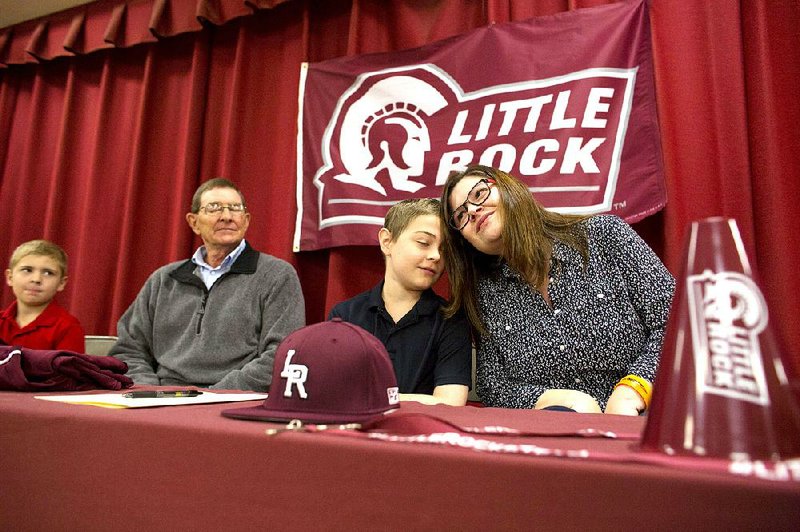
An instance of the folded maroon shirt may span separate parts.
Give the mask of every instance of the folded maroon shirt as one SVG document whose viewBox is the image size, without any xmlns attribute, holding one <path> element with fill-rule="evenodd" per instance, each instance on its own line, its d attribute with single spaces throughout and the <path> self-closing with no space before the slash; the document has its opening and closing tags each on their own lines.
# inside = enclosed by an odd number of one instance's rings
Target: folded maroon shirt
<svg viewBox="0 0 800 532">
<path fill-rule="evenodd" d="M 9 346 L 0 346 L 0 390 L 31 391 L 78 391 L 96 389 L 118 390 L 132 386 L 134 382 L 125 375 L 128 366 L 118 359 L 108 356 L 101 357 L 61 350 L 39 350 Z"/>
</svg>

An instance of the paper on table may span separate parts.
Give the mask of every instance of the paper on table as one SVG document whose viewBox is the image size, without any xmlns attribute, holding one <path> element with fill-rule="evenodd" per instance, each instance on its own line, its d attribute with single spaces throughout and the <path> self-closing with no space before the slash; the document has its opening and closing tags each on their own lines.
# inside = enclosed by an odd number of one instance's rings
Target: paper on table
<svg viewBox="0 0 800 532">
<path fill-rule="evenodd" d="M 49 395 L 35 396 L 33 398 L 50 401 L 96 406 L 107 408 L 136 408 L 200 404 L 226 402 L 234 402 L 256 400 L 264 400 L 268 394 L 260 393 L 223 393 L 203 392 L 203 394 L 195 397 L 138 398 L 127 398 L 118 393 L 77 395 Z"/>
</svg>

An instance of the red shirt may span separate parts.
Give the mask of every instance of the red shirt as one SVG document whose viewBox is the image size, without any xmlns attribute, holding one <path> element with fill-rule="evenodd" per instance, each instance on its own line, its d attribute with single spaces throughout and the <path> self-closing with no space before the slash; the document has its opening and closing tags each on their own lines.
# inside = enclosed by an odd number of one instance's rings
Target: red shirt
<svg viewBox="0 0 800 532">
<path fill-rule="evenodd" d="M 54 301 L 51 301 L 45 309 L 35 320 L 24 327 L 20 328 L 16 321 L 17 303 L 15 300 L 10 306 L 0 313 L 0 344 L 23 347 L 31 349 L 58 350 L 66 350 L 81 353 L 85 353 L 85 342 L 84 331 L 78 320 Z"/>
</svg>

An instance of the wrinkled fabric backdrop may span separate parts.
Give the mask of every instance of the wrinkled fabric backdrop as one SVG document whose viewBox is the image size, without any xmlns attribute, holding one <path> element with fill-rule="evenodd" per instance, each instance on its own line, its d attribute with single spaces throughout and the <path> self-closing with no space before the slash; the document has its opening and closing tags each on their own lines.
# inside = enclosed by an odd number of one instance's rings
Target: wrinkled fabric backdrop
<svg viewBox="0 0 800 532">
<path fill-rule="evenodd" d="M 63 245 L 70 257 L 69 284 L 59 299 L 83 324 L 89 334 L 115 334 L 115 324 L 151 272 L 163 263 L 188 257 L 199 243 L 184 221 L 192 193 L 202 181 L 219 175 L 239 183 L 254 216 L 247 239 L 258 249 L 290 261 L 297 268 L 305 294 L 309 324 L 324 319 L 330 306 L 375 284 L 384 266 L 378 247 L 348 247 L 294 254 L 292 248 L 295 213 L 297 98 L 300 64 L 349 55 L 409 49 L 495 22 L 514 21 L 609 3 L 598 0 L 249 0 L 105 0 L 0 30 L 0 260 L 5 261 L 20 242 L 43 237 Z M 800 167 L 795 159 L 800 147 L 794 128 L 800 121 L 798 92 L 800 5 L 794 0 L 654 0 L 650 1 L 656 91 L 668 196 L 667 208 L 634 226 L 677 276 L 683 260 L 683 238 L 689 221 L 716 215 L 736 218 L 770 309 L 771 321 L 796 367 L 800 367 L 800 329 L 793 327 L 793 316 L 800 314 L 799 238 L 794 224 L 800 210 Z M 4 284 L 0 297 L 3 307 L 13 299 L 12 291 Z M 447 296 L 445 279 L 436 288 Z"/>
</svg>

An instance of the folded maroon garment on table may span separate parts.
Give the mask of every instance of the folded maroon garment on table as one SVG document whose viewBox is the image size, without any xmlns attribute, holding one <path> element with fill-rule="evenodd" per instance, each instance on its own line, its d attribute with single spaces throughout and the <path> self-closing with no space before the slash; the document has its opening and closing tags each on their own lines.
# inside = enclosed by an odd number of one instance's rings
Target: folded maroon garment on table
<svg viewBox="0 0 800 532">
<path fill-rule="evenodd" d="M 107 355 L 102 357 L 60 350 L 39 350 L 9 346 L 0 346 L 0 390 L 29 391 L 76 391 L 96 389 L 118 390 L 132 386 L 134 382 L 125 375 L 128 366 L 123 362 Z"/>
</svg>

